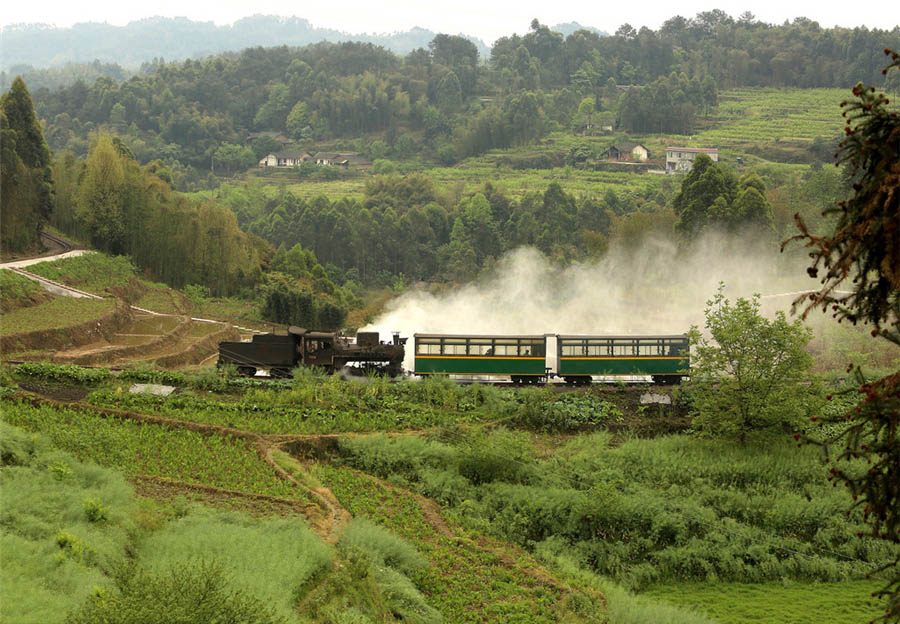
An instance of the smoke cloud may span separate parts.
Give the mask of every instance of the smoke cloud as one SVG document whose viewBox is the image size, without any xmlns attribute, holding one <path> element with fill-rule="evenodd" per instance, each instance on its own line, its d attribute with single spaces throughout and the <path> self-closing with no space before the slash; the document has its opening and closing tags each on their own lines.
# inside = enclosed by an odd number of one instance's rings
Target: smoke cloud
<svg viewBox="0 0 900 624">
<path fill-rule="evenodd" d="M 389 303 L 386 309 L 366 331 L 397 332 L 410 337 L 415 333 L 502 334 L 598 334 L 617 335 L 685 333 L 692 325 L 703 326 L 705 305 L 723 281 L 726 285 L 725 294 L 731 299 L 807 289 L 814 285 L 806 276 L 802 262 L 782 255 L 772 244 L 762 247 L 719 235 L 708 235 L 686 251 L 667 240 L 646 240 L 639 249 L 613 249 L 601 260 L 561 268 L 552 264 L 537 249 L 520 247 L 502 258 L 491 273 L 452 292 L 438 295 L 414 288 Z M 793 296 L 764 298 L 763 313 L 771 313 L 776 309 L 789 310 Z"/>
</svg>

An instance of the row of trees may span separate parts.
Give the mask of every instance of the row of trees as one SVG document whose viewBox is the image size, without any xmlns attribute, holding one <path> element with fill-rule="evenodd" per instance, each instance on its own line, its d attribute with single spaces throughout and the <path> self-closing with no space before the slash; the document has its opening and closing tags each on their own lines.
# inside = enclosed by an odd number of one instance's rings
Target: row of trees
<svg viewBox="0 0 900 624">
<path fill-rule="evenodd" d="M 652 133 L 693 134 L 697 113 L 706 113 L 717 104 L 717 91 L 715 81 L 708 75 L 702 82 L 696 78 L 689 80 L 685 74 L 677 75 L 673 73 L 667 78 L 659 78 L 653 83 L 641 88 L 629 88 L 618 101 L 620 126 L 628 132 L 648 134 Z"/>
<path fill-rule="evenodd" d="M 327 267 L 334 266 L 359 284 L 385 283 L 384 275 L 401 275 L 410 280 L 467 280 L 511 249 L 525 245 L 534 246 L 551 258 L 566 261 L 601 255 L 613 240 L 637 248 L 641 239 L 651 233 L 691 240 L 707 229 L 751 234 L 773 242 L 777 232 L 768 190 L 761 176 L 751 172 L 739 178 L 731 168 L 700 157 L 679 190 L 666 184 L 637 193 L 619 195 L 610 189 L 600 196 L 570 194 L 557 182 L 551 182 L 544 190 L 513 198 L 489 183 L 470 195 L 454 198 L 438 192 L 429 176 L 421 174 L 373 176 L 366 184 L 363 198 L 330 199 L 320 196 L 305 200 L 286 191 L 274 198 L 264 194 L 260 188 L 223 186 L 216 194 L 217 201 L 232 207 L 242 228 L 278 246 L 299 243 Z M 778 202 L 796 207 L 820 201 L 818 191 L 812 198 L 780 198 Z M 815 175 L 800 190 L 821 186 Z M 840 191 L 826 185 L 827 193 Z"/>
<path fill-rule="evenodd" d="M 31 96 L 23 80 L 19 77 L 13 83 L 11 89 L 0 98 L 0 202 L 3 208 L 0 212 L 0 242 L 5 250 L 22 251 L 38 243 L 40 229 L 49 217 L 54 205 L 53 186 L 50 168 L 50 153 L 34 111 Z"/>
<path fill-rule="evenodd" d="M 779 25 L 763 24 L 748 12 L 735 19 L 721 10 L 699 12 L 694 18 L 675 16 L 665 21 L 659 30 L 622 24 L 612 37 L 581 29 L 566 38 L 534 20 L 528 33 L 523 36 L 514 35 L 498 39 L 491 48 L 490 69 L 497 74 L 496 81 L 510 89 L 519 87 L 551 89 L 576 85 L 578 72 L 588 67 L 596 78 L 593 87 L 602 87 L 610 77 L 620 84 L 647 84 L 674 71 L 700 77 L 711 76 L 718 84 L 728 88 L 739 86 L 777 86 L 828 87 L 849 86 L 861 77 L 872 82 L 880 78 L 881 63 L 879 51 L 900 41 L 900 32 L 854 28 L 823 28 L 816 22 L 803 18 Z"/>
<path fill-rule="evenodd" d="M 214 295 L 232 294 L 259 281 L 263 259 L 270 251 L 266 241 L 240 231 L 233 213 L 209 203 L 190 200 L 172 191 L 165 180 L 168 176 L 165 168 L 159 161 L 141 168 L 118 138 L 102 135 L 96 139 L 87 158 L 80 160 L 69 154 L 54 163 L 54 177 L 57 183 L 57 204 L 52 221 L 63 231 L 89 242 L 97 249 L 111 253 L 131 256 L 136 265 L 155 278 L 177 287 L 193 284 L 206 285 Z"/>
<path fill-rule="evenodd" d="M 408 279 L 468 279 L 508 250 L 523 245 L 534 245 L 552 257 L 571 259 L 597 253 L 604 248 L 614 211 L 637 207 L 632 201 L 621 201 L 611 192 L 606 198 L 574 197 L 552 182 L 543 193 L 531 193 L 516 201 L 488 183 L 478 192 L 446 207 L 446 198 L 439 198 L 430 179 L 418 173 L 406 177 L 378 176 L 368 185 L 363 200 L 345 198 L 333 201 L 321 196 L 306 200 L 287 193 L 274 200 L 248 198 L 245 193 L 231 187 L 221 188 L 217 199 L 234 207 L 242 227 L 277 246 L 299 244 L 312 251 L 323 265 L 337 267 L 364 285 L 384 280 L 383 275 L 403 275 Z M 661 210 L 658 193 L 642 202 Z"/>
</svg>

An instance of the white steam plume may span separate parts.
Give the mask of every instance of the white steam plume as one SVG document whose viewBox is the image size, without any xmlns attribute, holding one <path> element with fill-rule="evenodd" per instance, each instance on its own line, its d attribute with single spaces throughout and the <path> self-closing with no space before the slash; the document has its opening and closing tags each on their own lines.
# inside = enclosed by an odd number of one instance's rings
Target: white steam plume
<svg viewBox="0 0 900 624">
<path fill-rule="evenodd" d="M 448 294 L 435 295 L 413 288 L 388 304 L 387 309 L 365 330 L 385 332 L 396 331 L 409 338 L 415 333 L 500 334 L 682 334 L 693 325 L 703 326 L 706 303 L 716 292 L 719 282 L 725 282 L 728 298 L 749 297 L 753 294 L 779 293 L 811 286 L 800 263 L 787 261 L 775 248 L 745 245 L 737 238 L 708 235 L 687 251 L 679 250 L 671 241 L 653 240 L 645 242 L 639 250 L 612 250 L 600 261 L 557 268 L 533 248 L 519 248 L 502 257 L 493 273 Z M 765 308 L 789 309 L 792 297 L 765 300 Z"/>
</svg>

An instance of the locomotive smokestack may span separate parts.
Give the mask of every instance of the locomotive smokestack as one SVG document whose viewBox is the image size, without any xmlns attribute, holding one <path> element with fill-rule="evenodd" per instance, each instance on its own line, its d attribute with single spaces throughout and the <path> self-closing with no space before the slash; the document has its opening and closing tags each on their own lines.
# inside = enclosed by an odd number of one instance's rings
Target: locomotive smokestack
<svg viewBox="0 0 900 624">
<path fill-rule="evenodd" d="M 398 331 L 392 331 L 392 333 L 393 345 L 398 346 L 400 345 L 400 332 Z"/>
</svg>

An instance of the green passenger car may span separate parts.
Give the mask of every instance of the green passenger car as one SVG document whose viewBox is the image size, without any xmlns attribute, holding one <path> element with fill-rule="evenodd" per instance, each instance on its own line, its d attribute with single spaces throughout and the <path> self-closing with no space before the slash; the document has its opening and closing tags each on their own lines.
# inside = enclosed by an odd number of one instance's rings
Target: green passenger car
<svg viewBox="0 0 900 624">
<path fill-rule="evenodd" d="M 656 383 L 678 383 L 690 368 L 689 344 L 686 335 L 656 336 L 597 336 L 559 335 L 557 339 L 558 375 L 570 383 L 590 383 L 592 376 L 629 375 L 651 376 Z"/>
<path fill-rule="evenodd" d="M 545 380 L 547 375 L 546 362 L 546 337 L 538 335 L 522 336 L 448 335 L 436 334 L 414 334 L 414 375 L 494 376 L 509 377 L 513 382 L 536 383 Z"/>
</svg>

